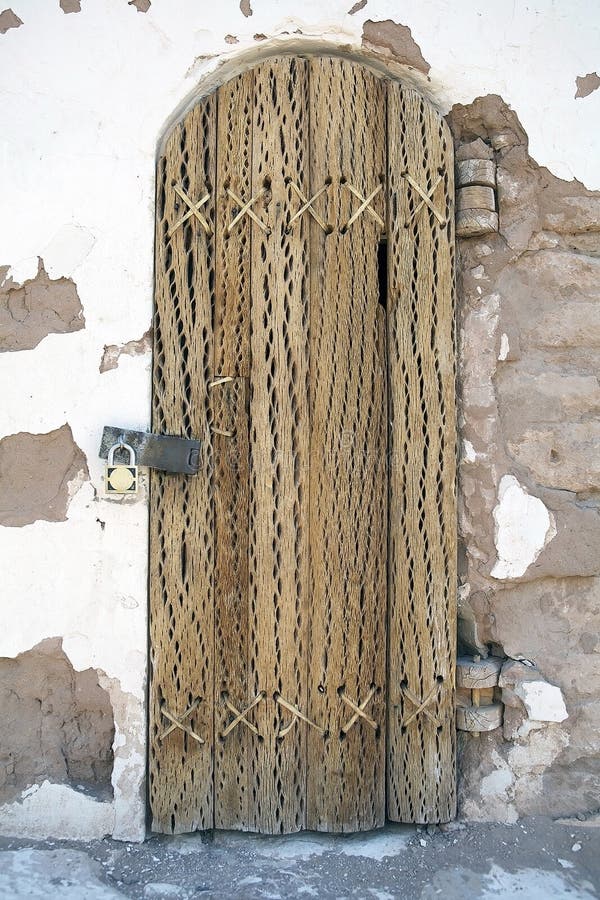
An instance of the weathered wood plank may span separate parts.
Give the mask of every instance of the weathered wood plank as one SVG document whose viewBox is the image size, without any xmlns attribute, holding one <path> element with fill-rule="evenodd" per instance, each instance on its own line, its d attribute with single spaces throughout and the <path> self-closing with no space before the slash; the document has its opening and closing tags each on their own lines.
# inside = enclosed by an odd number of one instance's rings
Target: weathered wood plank
<svg viewBox="0 0 600 900">
<path fill-rule="evenodd" d="M 251 219 L 245 214 L 231 227 L 240 210 L 240 206 L 251 198 L 254 71 L 251 70 L 221 86 L 218 91 L 217 190 L 216 264 L 214 342 L 214 374 L 248 377 L 250 364 L 250 263 Z"/>
<path fill-rule="evenodd" d="M 248 827 L 248 807 L 250 787 L 248 780 L 249 729 L 243 720 L 228 730 L 235 716 L 231 709 L 242 711 L 250 704 L 248 678 L 249 634 L 248 559 L 248 495 L 249 459 L 248 380 L 250 365 L 250 265 L 251 219 L 244 215 L 232 226 L 242 203 L 249 199 L 251 187 L 254 73 L 250 71 L 226 83 L 218 90 L 217 195 L 214 361 L 215 384 L 211 389 L 214 427 L 215 561 L 215 827 L 229 829 Z M 232 377 L 233 381 L 219 382 L 220 377 Z"/>
<path fill-rule="evenodd" d="M 452 140 L 444 121 L 417 93 L 392 82 L 388 89 L 388 169 L 390 217 L 388 340 L 391 433 L 390 440 L 388 808 L 389 819 L 416 822 L 445 822 L 455 815 L 455 760 L 454 685 L 456 557 L 454 346 L 454 234 Z M 435 214 L 404 176 L 405 172 L 416 181 L 435 206 Z M 415 716 L 415 708 L 428 697 L 426 709 Z"/>
<path fill-rule="evenodd" d="M 150 750 L 149 773 L 153 831 L 180 833 L 213 826 L 213 589 L 213 511 L 211 481 L 211 448 L 206 429 L 210 416 L 207 384 L 213 363 L 212 314 L 214 300 L 211 287 L 214 277 L 214 243 L 194 213 L 176 228 L 176 224 L 189 210 L 174 187 L 181 189 L 195 205 L 207 192 L 211 198 L 201 208 L 201 214 L 214 229 L 216 104 L 214 96 L 201 101 L 170 134 L 158 166 L 157 193 L 155 321 L 154 326 L 154 386 L 152 423 L 153 431 L 204 439 L 202 462 L 198 475 L 194 478 L 151 472 L 150 552 Z M 204 740 L 203 744 L 177 726 L 172 728 L 168 713 Z"/>
<path fill-rule="evenodd" d="M 315 209 L 334 230 L 328 235 L 317 221 L 311 219 L 311 355 L 310 390 L 311 426 L 310 484 L 311 609 L 310 613 L 309 716 L 329 730 L 325 738 L 311 728 L 308 735 L 308 828 L 331 831 L 355 831 L 383 825 L 385 810 L 386 589 L 387 525 L 385 332 L 379 334 L 378 248 L 385 216 L 385 84 L 362 67 L 335 58 L 310 60 L 311 159 L 311 195 L 330 181 L 329 187 L 315 203 Z M 360 714 L 352 722 L 354 710 L 348 701 L 364 705 L 371 723 Z M 376 190 L 375 198 L 351 221 L 365 200 Z"/>
<path fill-rule="evenodd" d="M 265 691 L 265 700 L 257 705 L 255 720 L 262 739 L 251 734 L 250 772 L 253 802 L 249 820 L 251 829 L 274 833 L 292 832 L 305 827 L 306 724 L 298 719 L 286 735 L 280 733 L 293 717 L 276 699 L 281 698 L 305 714 L 306 694 L 308 575 L 308 382 L 309 264 L 307 223 L 300 221 L 287 231 L 294 197 L 289 178 L 304 191 L 308 190 L 308 93 L 307 62 L 298 58 L 266 61 L 255 69 L 252 197 L 263 191 L 253 210 L 270 229 L 268 234 L 254 222 L 252 226 L 251 348 L 250 395 L 250 462 L 249 586 L 250 596 L 250 695 Z"/>
<path fill-rule="evenodd" d="M 226 829 L 247 828 L 249 795 L 248 772 L 248 725 L 242 721 L 229 730 L 229 726 L 234 719 L 249 706 L 251 699 L 248 693 L 248 477 L 249 473 L 247 379 L 235 378 L 227 383 L 215 384 L 211 391 L 214 426 L 218 429 L 213 436 L 214 452 L 215 554 L 214 594 L 215 598 L 215 827 Z"/>
</svg>

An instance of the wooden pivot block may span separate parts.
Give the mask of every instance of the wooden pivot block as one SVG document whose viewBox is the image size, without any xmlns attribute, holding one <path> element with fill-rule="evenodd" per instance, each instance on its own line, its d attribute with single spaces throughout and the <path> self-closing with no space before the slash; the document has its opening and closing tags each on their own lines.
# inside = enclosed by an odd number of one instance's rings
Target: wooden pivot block
<svg viewBox="0 0 600 900">
<path fill-rule="evenodd" d="M 456 220 L 456 236 L 464 238 L 478 236 L 482 236 L 488 234 L 498 232 L 499 227 L 498 214 L 489 210 L 473 209 L 468 209 L 457 212 Z"/>
<path fill-rule="evenodd" d="M 458 188 L 474 185 L 486 186 L 492 188 L 496 187 L 496 165 L 492 160 L 480 159 L 468 159 L 457 162 L 456 169 L 456 179 Z"/>
<path fill-rule="evenodd" d="M 476 734 L 494 730 L 502 725 L 503 704 L 499 702 L 495 702 L 487 705 L 478 706 L 470 705 L 457 707 L 456 712 L 456 725 L 458 730 L 475 733 Z"/>
<path fill-rule="evenodd" d="M 495 194 L 493 188 L 482 186 L 471 186 L 460 188 L 457 193 L 457 210 L 460 211 L 468 209 L 486 210 L 494 212 L 496 208 L 495 201 Z"/>
<path fill-rule="evenodd" d="M 499 674 L 504 660 L 497 657 L 490 657 L 478 660 L 471 657 L 460 657 L 457 659 L 456 678 L 456 684 L 458 688 L 479 689 L 495 686 L 498 682 Z"/>
</svg>

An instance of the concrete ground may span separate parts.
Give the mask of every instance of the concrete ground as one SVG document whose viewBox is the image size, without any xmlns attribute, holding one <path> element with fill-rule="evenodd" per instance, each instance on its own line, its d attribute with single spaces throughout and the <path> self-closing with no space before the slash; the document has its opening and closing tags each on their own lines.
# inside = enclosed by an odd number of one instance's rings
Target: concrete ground
<svg viewBox="0 0 600 900">
<path fill-rule="evenodd" d="M 0 898 L 60 898 L 66 900 L 116 900 L 120 898 L 199 898 L 340 898 L 443 900 L 513 900 L 590 900 L 600 895 L 600 820 L 556 822 L 538 817 L 512 825 L 453 824 L 440 830 L 391 825 L 380 831 L 362 835 L 334 836 L 311 833 L 279 838 L 221 832 L 172 837 L 152 836 L 143 844 L 119 843 L 108 839 L 92 842 L 28 841 L 0 837 Z"/>
</svg>

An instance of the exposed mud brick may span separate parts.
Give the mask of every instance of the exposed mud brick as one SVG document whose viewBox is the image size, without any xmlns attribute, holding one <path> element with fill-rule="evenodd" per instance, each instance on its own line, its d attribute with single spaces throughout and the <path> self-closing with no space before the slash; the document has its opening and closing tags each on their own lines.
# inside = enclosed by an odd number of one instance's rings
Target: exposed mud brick
<svg viewBox="0 0 600 900">
<path fill-rule="evenodd" d="M 425 74 L 429 72 L 430 66 L 423 56 L 420 48 L 413 37 L 410 28 L 389 19 L 382 21 L 367 20 L 363 26 L 362 44 L 365 48 L 389 55 L 397 62 L 417 69 Z"/>
<path fill-rule="evenodd" d="M 43 261 L 40 257 L 37 275 L 21 284 L 16 283 L 8 276 L 9 266 L 0 266 L 0 352 L 34 349 L 47 336 L 52 333 L 65 334 L 83 329 L 85 325 L 82 307 L 75 283 L 69 278 L 51 279 L 45 271 Z"/>
<path fill-rule="evenodd" d="M 22 526 L 41 520 L 58 522 L 66 520 L 68 505 L 72 495 L 72 483 L 89 478 L 85 454 L 74 441 L 70 426 L 66 424 L 60 428 L 45 434 L 32 434 L 23 432 L 5 437 L 0 441 L 0 525 L 11 526 Z"/>
<path fill-rule="evenodd" d="M 97 672 L 92 668 L 76 673 L 62 648 L 62 638 L 50 638 L 14 658 L 0 658 L 0 719 L 2 723 L 2 740 L 0 744 L 0 802 L 6 803 L 18 797 L 21 791 L 45 780 L 67 784 L 75 789 L 92 791 L 101 798 L 112 796 L 111 778 L 113 763 L 114 719 L 108 693 L 99 686 Z"/>
</svg>

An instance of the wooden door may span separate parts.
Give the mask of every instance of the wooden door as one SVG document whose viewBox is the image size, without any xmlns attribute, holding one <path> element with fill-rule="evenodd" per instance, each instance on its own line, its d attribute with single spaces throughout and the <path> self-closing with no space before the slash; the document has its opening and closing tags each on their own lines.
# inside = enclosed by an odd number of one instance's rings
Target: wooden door
<svg viewBox="0 0 600 900">
<path fill-rule="evenodd" d="M 440 822 L 454 815 L 453 645 L 455 576 L 453 262 L 452 149 L 445 123 L 415 92 L 341 59 L 270 59 L 201 100 L 168 135 L 158 166 L 153 430 L 203 439 L 202 467 L 196 478 L 151 473 L 151 561 L 150 796 L 154 830 L 176 832 L 215 827 L 283 833 L 307 829 L 350 831 L 379 827 L 387 816 L 400 821 Z"/>
</svg>

